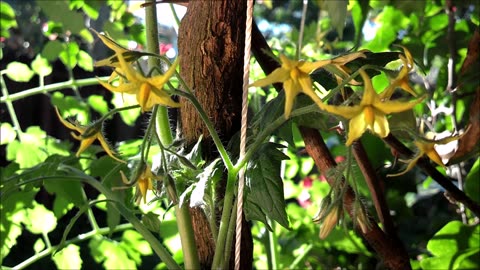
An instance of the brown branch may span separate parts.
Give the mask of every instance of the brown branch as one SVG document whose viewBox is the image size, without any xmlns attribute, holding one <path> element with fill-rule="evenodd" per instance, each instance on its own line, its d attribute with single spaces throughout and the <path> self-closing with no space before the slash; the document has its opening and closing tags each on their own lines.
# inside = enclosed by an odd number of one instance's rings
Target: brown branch
<svg viewBox="0 0 480 270">
<path fill-rule="evenodd" d="M 395 237 L 396 233 L 393 221 L 390 215 L 388 206 L 387 201 L 384 194 L 385 194 L 380 184 L 380 180 L 373 167 L 369 161 L 366 151 L 363 145 L 360 141 L 355 141 L 353 144 L 353 150 L 354 156 L 360 168 L 371 193 L 372 199 L 374 203 L 375 208 L 380 220 L 384 227 L 384 231 L 390 236 Z"/>
<path fill-rule="evenodd" d="M 424 172 L 430 176 L 448 192 L 451 198 L 455 199 L 454 200 L 463 204 L 469 209 L 478 217 L 480 217 L 480 205 L 475 202 L 456 186 L 433 166 L 431 164 L 429 160 L 424 158 L 418 160 L 417 164 Z M 408 158 L 415 154 L 395 137 L 390 134 L 383 140 L 399 154 Z"/>
<path fill-rule="evenodd" d="M 392 269 L 411 269 L 408 255 L 402 244 L 397 237 L 392 237 L 388 235 L 379 228 L 375 220 L 369 217 L 370 229 L 364 234 L 357 224 L 357 229 L 370 245 L 376 252 L 387 268 Z M 307 152 L 314 160 L 317 167 L 322 171 L 327 171 L 335 167 L 336 163 L 328 149 L 324 143 L 323 139 L 318 131 L 310 128 L 300 127 L 300 130 L 305 143 Z M 280 66 L 279 64 L 270 57 L 271 50 L 255 23 L 252 30 L 252 52 L 265 73 L 268 74 Z M 346 185 L 347 189 L 343 198 L 343 204 L 350 216 L 354 219 L 354 209 L 353 205 L 356 200 L 356 196 L 353 190 L 343 179 L 342 185 Z M 283 87 L 279 84 L 273 85 L 278 92 Z M 331 186 L 335 184 L 333 179 L 326 179 Z"/>
<path fill-rule="evenodd" d="M 396 236 L 392 237 L 383 232 L 372 218 L 369 218 L 370 228 L 367 232 L 363 233 L 361 229 L 357 226 L 357 230 L 377 253 L 383 262 L 386 268 L 391 269 L 411 269 L 408 255 L 402 244 Z M 300 130 L 304 140 L 306 149 L 308 153 L 314 160 L 318 168 L 322 171 L 327 171 L 335 167 L 336 163 L 318 131 L 310 128 L 300 127 Z M 353 206 L 356 200 L 356 196 L 351 187 L 346 184 L 345 180 L 342 179 L 342 185 L 347 185 L 347 190 L 344 195 L 343 202 L 344 207 L 353 220 L 355 214 Z M 326 179 L 331 186 L 335 184 L 336 179 Z"/>
</svg>

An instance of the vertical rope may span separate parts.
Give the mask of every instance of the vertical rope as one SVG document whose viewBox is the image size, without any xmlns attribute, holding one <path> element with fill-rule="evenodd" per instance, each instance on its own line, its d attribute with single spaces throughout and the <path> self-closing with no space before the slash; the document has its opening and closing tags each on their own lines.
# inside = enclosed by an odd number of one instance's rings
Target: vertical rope
<svg viewBox="0 0 480 270">
<path fill-rule="evenodd" d="M 248 88 L 250 64 L 251 44 L 252 23 L 253 13 L 253 0 L 247 0 L 247 8 L 246 21 L 245 38 L 244 61 L 243 85 L 242 104 L 241 121 L 240 152 L 239 159 L 243 158 L 245 154 L 247 130 L 247 121 L 248 99 Z M 235 253 L 235 270 L 240 270 L 241 237 L 242 233 L 243 203 L 243 194 L 245 179 L 245 169 L 241 168 L 239 172 L 238 195 L 236 221 L 236 230 Z"/>
</svg>

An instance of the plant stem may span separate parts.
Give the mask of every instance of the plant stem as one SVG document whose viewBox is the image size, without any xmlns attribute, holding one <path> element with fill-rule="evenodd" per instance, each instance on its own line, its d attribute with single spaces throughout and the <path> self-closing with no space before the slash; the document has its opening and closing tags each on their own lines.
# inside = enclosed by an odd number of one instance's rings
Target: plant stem
<svg viewBox="0 0 480 270">
<path fill-rule="evenodd" d="M 12 102 L 18 100 L 31 96 L 38 94 L 46 93 L 66 88 L 80 87 L 94 85 L 98 84 L 98 80 L 105 80 L 109 78 L 108 75 L 107 77 L 103 77 L 83 79 L 73 81 L 73 80 L 52 84 L 42 87 L 37 87 L 25 90 L 21 92 L 10 95 L 5 95 L 0 98 L 0 103 Z M 4 88 L 2 85 L 2 89 Z"/>
<path fill-rule="evenodd" d="M 222 262 L 226 253 L 230 253 L 231 246 L 226 246 L 226 240 L 228 232 L 229 225 L 232 214 L 232 210 L 234 195 L 235 182 L 237 175 L 237 170 L 229 170 L 228 173 L 227 183 L 225 193 L 224 202 L 221 219 L 219 233 L 216 243 L 215 251 L 213 260 L 212 269 L 216 269 L 223 268 L 222 265 L 226 262 Z"/>
<path fill-rule="evenodd" d="M 312 250 L 313 246 L 313 244 L 308 244 L 307 246 L 300 255 L 296 257 L 296 258 L 288 268 L 289 269 L 295 269 L 299 268 L 298 265 L 301 261 L 301 260 L 305 258 L 308 253 Z"/>
<path fill-rule="evenodd" d="M 277 238 L 275 233 L 276 229 L 276 224 L 275 222 L 271 222 L 272 231 L 271 231 L 267 229 L 267 232 L 269 243 L 268 242 L 269 247 L 272 269 L 278 269 L 277 259 L 278 251 L 276 247 L 278 242 L 277 243 Z"/>
<path fill-rule="evenodd" d="M 60 247 L 58 246 L 52 246 L 38 253 L 27 259 L 21 263 L 13 267 L 13 269 L 23 269 L 31 265 L 41 259 L 51 254 L 57 250 Z M 95 236 L 100 235 L 106 235 L 112 231 L 109 227 L 99 228 L 100 229 L 90 231 L 86 233 L 78 235 L 78 236 L 69 240 L 64 243 L 64 246 L 67 246 L 71 244 L 75 244 L 89 239 Z M 113 230 L 113 232 L 125 231 L 125 230 L 133 228 L 132 224 L 128 223 L 127 224 L 123 224 L 116 226 Z"/>
<path fill-rule="evenodd" d="M 178 229 L 180 236 L 184 258 L 185 268 L 190 269 L 199 269 L 200 267 L 191 219 L 187 203 L 180 207 L 177 203 L 175 210 Z M 146 0 L 146 3 L 151 3 L 145 8 L 146 16 L 146 28 L 147 52 L 159 54 L 158 30 L 158 26 L 156 8 L 154 0 Z M 164 145 L 169 145 L 173 142 L 173 138 L 168 116 L 168 111 L 166 107 L 157 105 L 155 106 L 156 112 L 155 119 L 152 119 L 155 123 L 156 132 L 160 143 Z M 157 66 L 159 66 L 159 60 L 153 57 L 149 57 L 148 62 L 149 68 L 152 69 Z"/>
<path fill-rule="evenodd" d="M 226 168 L 229 172 L 235 169 L 231 160 L 227 152 L 212 123 L 203 109 L 201 105 L 196 98 L 192 94 L 182 91 L 177 90 L 176 93 L 190 100 L 192 104 L 196 109 L 200 116 L 204 122 L 216 147 L 219 153 Z M 237 171 L 239 170 L 234 170 Z"/>
<path fill-rule="evenodd" d="M 34 182 L 51 179 L 64 180 L 75 180 L 87 183 L 105 196 L 107 200 L 111 201 L 115 209 L 120 212 L 121 215 L 131 223 L 137 232 L 139 232 L 150 245 L 159 258 L 166 264 L 168 269 L 181 269 L 179 265 L 175 261 L 172 256 L 168 251 L 150 231 L 140 222 L 131 209 L 127 208 L 118 198 L 115 193 L 101 183 L 96 179 L 84 173 L 83 171 L 73 167 L 65 165 L 59 165 L 58 171 L 66 172 L 68 176 L 64 175 L 60 176 L 46 176 L 38 178 L 30 179 L 21 183 L 23 185 Z"/>
<path fill-rule="evenodd" d="M 15 130 L 18 136 L 19 141 L 21 142 L 22 140 L 22 135 L 23 133 L 14 108 L 13 105 L 12 101 L 8 98 L 10 97 L 5 82 L 3 78 L 3 74 L 0 73 L 0 86 L 3 96 L 0 98 L 5 98 L 9 100 L 6 100 L 7 109 L 10 115 L 11 120 L 13 124 Z"/>
<path fill-rule="evenodd" d="M 99 228 L 98 223 L 97 223 L 93 212 L 91 208 L 92 207 L 88 207 L 87 211 L 87 215 L 93 231 L 97 231 Z M 84 190 L 85 189 L 81 189 L 82 193 L 82 197 L 86 204 L 88 204 L 88 199 Z"/>
</svg>

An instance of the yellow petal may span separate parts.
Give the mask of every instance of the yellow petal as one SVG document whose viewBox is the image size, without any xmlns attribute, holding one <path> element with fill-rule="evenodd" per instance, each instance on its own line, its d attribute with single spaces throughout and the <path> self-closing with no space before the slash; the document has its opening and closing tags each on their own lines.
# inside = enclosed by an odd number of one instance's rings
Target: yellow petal
<svg viewBox="0 0 480 270">
<path fill-rule="evenodd" d="M 375 115 L 374 108 L 371 106 L 365 106 L 363 110 L 363 112 L 366 124 L 370 127 L 373 127 L 375 119 Z"/>
<path fill-rule="evenodd" d="M 151 93 L 151 85 L 148 83 L 145 83 L 141 84 L 140 88 L 137 92 L 136 99 L 137 97 L 137 101 L 142 109 L 142 112 L 148 111 L 152 108 L 147 108 L 146 106 Z"/>
<path fill-rule="evenodd" d="M 149 83 L 158 89 L 162 89 L 164 85 L 175 73 L 176 68 L 178 64 L 178 58 L 177 58 L 167 71 L 162 75 L 158 75 L 151 78 L 147 79 Z"/>
<path fill-rule="evenodd" d="M 391 101 L 379 101 L 372 105 L 374 106 L 374 107 L 382 112 L 387 115 L 391 113 L 396 113 L 404 111 L 411 109 L 417 104 L 423 101 L 424 97 L 422 97 L 411 102 Z"/>
<path fill-rule="evenodd" d="M 294 60 L 291 60 L 284 55 L 282 54 L 279 55 L 281 63 L 281 67 L 287 70 L 290 70 L 296 67 L 297 67 L 299 62 Z"/>
<path fill-rule="evenodd" d="M 115 151 L 111 150 L 110 146 L 107 142 L 105 138 L 102 133 L 99 133 L 97 137 L 102 147 L 107 154 L 113 159 L 122 163 L 126 163 L 126 162 L 116 157 L 114 152 Z"/>
<path fill-rule="evenodd" d="M 91 137 L 87 138 L 86 138 L 82 140 L 81 141 L 80 146 L 76 154 L 77 157 L 79 157 L 82 152 L 83 152 L 95 141 L 96 137 Z"/>
<path fill-rule="evenodd" d="M 357 52 L 351 53 L 337 57 L 332 60 L 332 63 L 335 64 L 343 65 L 354 60 L 358 58 L 366 58 L 365 52 L 368 52 L 368 50 L 363 50 Z"/>
<path fill-rule="evenodd" d="M 180 103 L 173 101 L 169 95 L 164 89 L 160 90 L 155 88 L 151 88 L 152 92 L 145 106 L 146 107 L 150 108 L 157 104 L 174 108 L 176 108 L 180 107 Z"/>
<path fill-rule="evenodd" d="M 370 105 L 380 100 L 380 99 L 374 89 L 370 78 L 367 73 L 363 70 L 359 70 L 359 72 L 362 77 L 364 84 L 364 91 L 362 99 L 360 104 L 363 105 Z"/>
<path fill-rule="evenodd" d="M 122 53 L 126 51 L 128 51 L 129 50 L 120 45 L 112 39 L 104 34 L 101 34 L 99 33 L 93 29 L 91 29 L 102 41 L 107 47 L 111 49 L 117 53 Z"/>
<path fill-rule="evenodd" d="M 146 203 L 146 196 L 150 180 L 149 178 L 140 177 L 140 178 L 137 183 L 139 189 L 143 199 L 144 203 Z"/>
<path fill-rule="evenodd" d="M 297 68 L 298 68 L 302 73 L 309 74 L 315 70 L 316 70 L 329 64 L 332 62 L 330 59 L 325 59 L 327 60 L 322 60 L 314 62 L 303 61 L 299 61 Z"/>
<path fill-rule="evenodd" d="M 413 169 L 413 168 L 421 157 L 423 155 L 418 155 L 410 161 L 406 169 L 403 171 L 399 173 L 393 174 L 388 174 L 387 177 L 395 177 L 400 176 L 405 174 L 411 170 Z"/>
<path fill-rule="evenodd" d="M 285 81 L 284 85 L 285 97 L 285 104 L 284 113 L 285 119 L 288 119 L 292 110 L 294 101 L 296 96 L 300 93 L 301 89 L 301 85 L 297 82 L 293 80 L 289 80 Z"/>
<path fill-rule="evenodd" d="M 83 130 L 79 127 L 62 118 L 57 107 L 55 107 L 55 109 L 57 116 L 62 124 L 66 127 L 70 129 L 75 130 L 81 133 Z"/>
<path fill-rule="evenodd" d="M 142 84 L 141 82 L 132 82 L 120 84 L 119 86 L 115 87 L 107 83 L 100 80 L 99 81 L 99 82 L 103 87 L 112 92 L 117 92 L 122 93 L 133 94 L 139 90 Z"/>
<path fill-rule="evenodd" d="M 331 211 L 326 217 L 321 226 L 319 236 L 321 239 L 325 239 L 330 233 L 336 225 L 338 220 L 338 209 L 336 206 L 335 208 L 331 210 Z"/>
<path fill-rule="evenodd" d="M 379 137 L 384 138 L 390 133 L 388 121 L 385 115 L 380 112 L 376 111 L 374 115 L 375 119 L 374 121 L 373 130 L 372 131 L 379 136 Z"/>
<path fill-rule="evenodd" d="M 255 82 L 249 85 L 249 87 L 254 86 L 258 87 L 262 87 L 275 83 L 280 82 L 284 82 L 290 78 L 290 71 L 283 68 L 277 68 L 271 73 L 266 77 Z"/>
<path fill-rule="evenodd" d="M 443 162 L 437 151 L 434 148 L 429 151 L 425 153 L 429 158 L 437 164 L 443 167 L 445 167 L 445 166 Z"/>
<path fill-rule="evenodd" d="M 348 137 L 346 142 L 346 146 L 350 146 L 353 142 L 359 138 L 360 138 L 367 128 L 367 124 L 364 119 L 365 119 L 364 114 L 362 113 L 356 116 L 350 120 L 349 124 Z"/>
<path fill-rule="evenodd" d="M 325 104 L 324 104 L 322 109 L 333 114 L 341 116 L 346 119 L 351 119 L 357 116 L 361 113 L 362 113 L 363 108 L 364 107 L 359 105 L 349 106 L 336 106 Z"/>
</svg>

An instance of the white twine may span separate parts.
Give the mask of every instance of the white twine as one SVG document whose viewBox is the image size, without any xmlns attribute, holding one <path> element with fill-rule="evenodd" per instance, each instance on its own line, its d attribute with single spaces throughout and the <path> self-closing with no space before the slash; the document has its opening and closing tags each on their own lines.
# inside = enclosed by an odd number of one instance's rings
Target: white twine
<svg viewBox="0 0 480 270">
<path fill-rule="evenodd" d="M 250 64 L 251 46 L 252 23 L 253 13 L 253 0 L 247 0 L 246 26 L 245 33 L 244 63 L 243 78 L 242 110 L 241 121 L 240 151 L 239 158 L 240 161 L 245 155 L 246 144 L 247 128 L 248 93 L 249 75 Z M 239 172 L 238 195 L 236 221 L 236 231 L 235 254 L 235 270 L 240 270 L 241 237 L 242 233 L 243 200 L 243 194 L 245 179 L 245 168 L 241 168 Z"/>
</svg>

